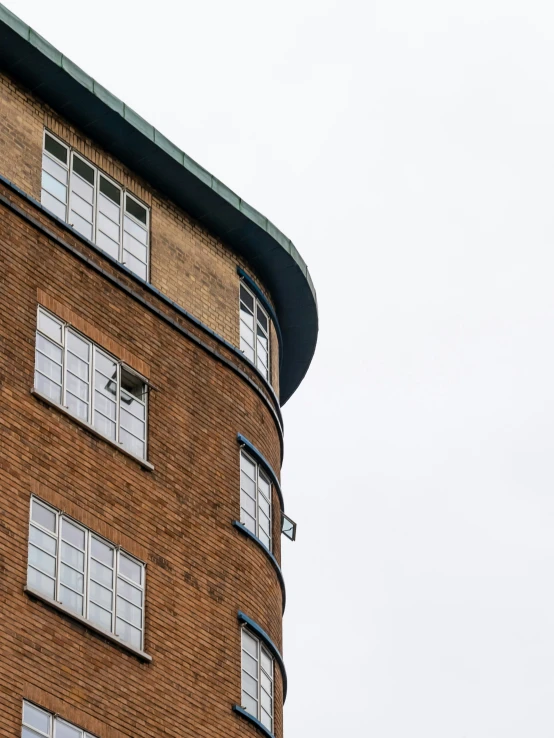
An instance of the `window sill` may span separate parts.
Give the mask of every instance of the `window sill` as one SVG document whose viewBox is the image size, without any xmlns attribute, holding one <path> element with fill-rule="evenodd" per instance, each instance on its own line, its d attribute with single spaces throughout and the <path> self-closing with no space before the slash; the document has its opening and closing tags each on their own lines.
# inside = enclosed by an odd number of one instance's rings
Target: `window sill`
<svg viewBox="0 0 554 738">
<path fill-rule="evenodd" d="M 280 566 L 272 552 L 263 544 L 261 540 L 250 531 L 246 527 L 243 523 L 235 520 L 232 524 L 240 533 L 260 547 L 264 553 L 269 559 L 276 573 L 282 590 L 283 606 L 283 612 L 284 614 L 286 603 L 286 594 L 284 578 Z"/>
<path fill-rule="evenodd" d="M 253 724 L 266 738 L 274 738 L 274 736 L 258 719 L 254 717 L 243 708 L 235 704 L 232 709 L 236 713 Z"/>
<path fill-rule="evenodd" d="M 81 616 L 67 608 L 59 602 L 52 600 L 34 589 L 24 586 L 24 592 L 31 598 L 36 599 L 57 610 L 81 624 L 90 630 L 109 640 L 116 645 L 134 655 L 144 662 L 152 663 L 152 657 L 146 653 L 126 643 L 116 635 L 97 626 Z"/>
<path fill-rule="evenodd" d="M 90 424 L 78 418 L 67 410 L 68 409 L 54 401 L 34 388 L 32 388 L 30 393 L 43 402 L 67 416 L 73 421 L 91 433 L 122 453 L 140 464 L 143 469 L 150 471 L 154 471 L 154 465 L 147 461 L 136 456 L 127 450 L 121 445 L 105 436 Z"/>
</svg>

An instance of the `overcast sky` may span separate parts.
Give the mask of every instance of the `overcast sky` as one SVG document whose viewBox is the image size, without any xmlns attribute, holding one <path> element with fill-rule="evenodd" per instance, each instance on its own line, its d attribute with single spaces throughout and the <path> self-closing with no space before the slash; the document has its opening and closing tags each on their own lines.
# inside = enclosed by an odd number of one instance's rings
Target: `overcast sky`
<svg viewBox="0 0 554 738">
<path fill-rule="evenodd" d="M 285 407 L 286 441 L 283 481 L 288 513 L 300 523 L 297 543 L 283 542 L 283 565 L 288 595 L 284 650 L 290 693 L 285 708 L 285 738 L 354 736 L 385 738 L 553 738 L 554 723 L 554 4 L 545 0 L 280 0 L 207 0 L 191 3 L 97 0 L 91 5 L 68 0 L 3 0 L 8 7 L 272 221 L 293 240 L 310 267 L 320 302 L 320 336 L 316 357 L 303 385 Z"/>
</svg>

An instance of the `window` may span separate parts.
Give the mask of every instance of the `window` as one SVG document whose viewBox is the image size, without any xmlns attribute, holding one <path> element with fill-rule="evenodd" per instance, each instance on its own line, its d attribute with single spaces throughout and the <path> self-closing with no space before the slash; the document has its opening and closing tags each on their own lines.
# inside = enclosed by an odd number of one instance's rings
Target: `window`
<svg viewBox="0 0 554 738">
<path fill-rule="evenodd" d="M 138 650 L 142 650 L 143 636 L 145 568 L 143 564 L 52 507 L 33 497 L 31 503 L 28 555 L 27 587 L 60 604 L 102 629 L 117 636 Z"/>
<path fill-rule="evenodd" d="M 95 738 L 92 735 L 63 720 L 57 716 L 34 705 L 24 700 L 23 707 L 23 715 L 22 738 Z"/>
<path fill-rule="evenodd" d="M 268 477 L 258 463 L 254 462 L 250 456 L 241 450 L 240 466 L 241 506 L 241 521 L 249 531 L 255 535 L 271 551 L 271 529 L 272 519 L 271 510 L 272 488 Z"/>
<path fill-rule="evenodd" d="M 43 395 L 65 408 L 78 419 L 93 426 L 101 434 L 124 447 L 128 452 L 142 459 L 146 459 L 146 436 L 147 386 L 144 380 L 127 367 L 47 311 L 39 306 L 37 325 L 35 367 L 35 388 Z"/>
<path fill-rule="evenodd" d="M 255 365 L 265 378 L 269 380 L 270 373 L 269 348 L 269 316 L 252 292 L 241 281 L 240 288 L 240 349 L 246 356 Z"/>
<path fill-rule="evenodd" d="M 70 224 L 81 234 L 95 243 L 108 254 L 125 265 L 142 279 L 148 279 L 149 213 L 149 209 L 121 187 L 72 150 L 45 130 L 42 165 L 42 182 L 41 201 L 43 205 L 60 218 Z"/>
<path fill-rule="evenodd" d="M 273 704 L 274 696 L 273 692 L 274 678 L 274 659 L 259 639 L 254 636 L 247 628 L 242 628 L 242 708 L 259 721 L 273 734 Z"/>
</svg>

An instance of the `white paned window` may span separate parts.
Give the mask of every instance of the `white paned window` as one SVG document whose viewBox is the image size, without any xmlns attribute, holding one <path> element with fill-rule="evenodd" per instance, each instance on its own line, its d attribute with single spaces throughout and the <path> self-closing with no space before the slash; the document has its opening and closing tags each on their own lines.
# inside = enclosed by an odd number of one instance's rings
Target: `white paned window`
<svg viewBox="0 0 554 738">
<path fill-rule="evenodd" d="M 241 523 L 252 533 L 271 551 L 272 541 L 271 531 L 272 521 L 272 485 L 262 467 L 249 456 L 245 451 L 241 449 L 240 461 L 241 511 Z"/>
<path fill-rule="evenodd" d="M 273 734 L 274 710 L 274 659 L 263 643 L 246 628 L 242 628 L 242 707 L 251 715 L 260 721 L 269 731 Z"/>
<path fill-rule="evenodd" d="M 93 427 L 103 435 L 122 446 L 133 455 L 146 460 L 147 385 L 144 380 L 127 367 L 43 308 L 39 306 L 37 324 L 35 366 L 35 388 L 42 394 L 64 407 L 74 416 Z"/>
<path fill-rule="evenodd" d="M 62 605 L 104 630 L 116 635 L 140 651 L 143 645 L 145 568 L 143 564 L 83 526 L 70 519 L 54 508 L 33 497 L 31 503 L 29 538 L 27 583 L 29 588 Z"/>
<path fill-rule="evenodd" d="M 24 700 L 23 707 L 22 730 L 22 738 L 93 738 L 95 737 L 88 733 L 57 716 Z"/>
<path fill-rule="evenodd" d="M 149 242 L 149 209 L 78 154 L 45 130 L 43 148 L 41 201 L 44 206 L 110 255 L 125 265 L 144 280 L 148 280 Z"/>
<path fill-rule="evenodd" d="M 269 333 L 270 320 L 267 313 L 259 301 L 245 284 L 241 282 L 240 287 L 240 349 L 252 363 L 254 363 L 263 376 L 268 380 L 270 375 L 270 356 Z"/>
</svg>

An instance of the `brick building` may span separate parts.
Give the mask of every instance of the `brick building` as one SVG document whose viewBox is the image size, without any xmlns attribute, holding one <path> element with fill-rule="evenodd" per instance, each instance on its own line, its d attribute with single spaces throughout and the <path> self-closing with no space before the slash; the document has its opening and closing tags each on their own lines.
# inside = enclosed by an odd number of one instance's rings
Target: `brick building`
<svg viewBox="0 0 554 738">
<path fill-rule="evenodd" d="M 0 737 L 108 738 L 281 736 L 287 675 L 281 654 L 285 586 L 280 567 L 281 534 L 294 537 L 294 524 L 286 517 L 279 480 L 283 451 L 281 406 L 298 387 L 311 361 L 317 337 L 317 301 L 307 268 L 292 243 L 275 227 L 0 4 Z"/>
</svg>

